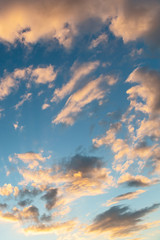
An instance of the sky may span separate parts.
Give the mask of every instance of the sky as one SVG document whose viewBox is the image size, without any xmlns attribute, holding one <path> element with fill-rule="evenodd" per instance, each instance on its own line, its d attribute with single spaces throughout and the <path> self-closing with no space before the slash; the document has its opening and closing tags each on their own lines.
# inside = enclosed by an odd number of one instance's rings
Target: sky
<svg viewBox="0 0 160 240">
<path fill-rule="evenodd" d="M 159 143 L 160 137 L 160 0 L 34 0 L 0 0 L 0 231 L 2 239 L 11 240 L 121 240 L 159 240 L 160 232 L 160 147 Z"/>
</svg>

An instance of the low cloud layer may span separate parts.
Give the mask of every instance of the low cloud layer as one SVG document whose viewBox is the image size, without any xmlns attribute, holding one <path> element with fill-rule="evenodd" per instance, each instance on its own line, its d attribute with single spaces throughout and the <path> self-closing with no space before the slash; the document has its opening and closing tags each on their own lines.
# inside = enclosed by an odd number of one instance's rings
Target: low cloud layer
<svg viewBox="0 0 160 240">
<path fill-rule="evenodd" d="M 108 0 L 89 0 L 85 1 L 83 0 L 74 2 L 73 0 L 65 0 L 59 1 L 55 0 L 39 1 L 23 1 L 15 0 L 14 4 L 10 1 L 1 3 L 1 13 L 0 24 L 2 26 L 0 33 L 0 38 L 4 41 L 14 43 L 17 39 L 22 42 L 29 43 L 34 43 L 42 39 L 52 39 L 56 38 L 60 43 L 66 47 L 70 47 L 75 36 L 79 34 L 80 29 L 79 26 L 90 19 L 99 19 L 102 25 L 103 24 L 110 20 L 110 29 L 116 37 L 121 37 L 125 43 L 132 40 L 143 39 L 148 42 L 154 44 L 159 45 L 159 38 L 160 34 L 158 24 L 159 24 L 160 8 L 159 0 L 153 0 L 152 3 L 148 0 L 132 1 L 134 0 L 124 0 L 120 1 L 116 0 L 112 1 Z M 87 28 L 90 32 L 91 29 Z"/>
</svg>

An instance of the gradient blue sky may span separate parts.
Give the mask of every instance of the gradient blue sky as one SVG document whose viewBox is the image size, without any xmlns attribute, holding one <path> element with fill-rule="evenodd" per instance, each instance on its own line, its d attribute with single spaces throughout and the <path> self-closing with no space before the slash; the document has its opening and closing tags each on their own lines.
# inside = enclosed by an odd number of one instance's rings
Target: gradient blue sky
<svg viewBox="0 0 160 240">
<path fill-rule="evenodd" d="M 160 162 L 160 60 L 160 0 L 58 0 L 28 0 L 0 1 L 0 167 L 0 230 L 2 239 L 11 240 L 16 239 L 37 240 L 103 240 L 118 239 L 129 240 L 159 240 L 160 232 L 160 190 L 159 186 Z"/>
</svg>

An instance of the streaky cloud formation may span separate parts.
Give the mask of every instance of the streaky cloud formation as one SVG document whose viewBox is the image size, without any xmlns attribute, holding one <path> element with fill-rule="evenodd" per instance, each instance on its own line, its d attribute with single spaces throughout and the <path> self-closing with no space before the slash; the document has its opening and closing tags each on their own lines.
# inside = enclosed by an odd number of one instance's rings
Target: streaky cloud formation
<svg viewBox="0 0 160 240">
<path fill-rule="evenodd" d="M 138 190 L 134 192 L 130 192 L 123 194 L 119 195 L 116 197 L 110 200 L 105 204 L 103 204 L 109 206 L 117 203 L 120 201 L 127 200 L 135 199 L 136 198 L 141 194 L 147 191 L 144 190 Z"/>
<path fill-rule="evenodd" d="M 155 204 L 150 207 L 147 207 L 136 211 L 132 211 L 126 206 L 118 206 L 112 207 L 108 210 L 96 216 L 96 217 L 93 222 L 89 227 L 88 225 L 88 231 L 91 232 L 97 232 L 101 233 L 105 232 L 109 232 L 113 238 L 120 237 L 129 237 L 131 236 L 138 231 L 146 229 L 150 227 L 149 224 L 145 223 L 141 223 L 144 216 L 156 210 L 159 206 L 159 204 Z"/>
<path fill-rule="evenodd" d="M 56 101 L 56 102 L 61 100 L 66 96 L 70 94 L 76 87 L 78 84 L 78 82 L 80 86 L 80 82 L 82 85 L 82 79 L 88 75 L 93 71 L 99 66 L 99 61 L 97 61 L 93 62 L 83 63 L 82 65 L 78 66 L 76 66 L 76 64 L 73 65 L 71 69 L 73 77 L 72 75 L 72 77 L 67 84 L 63 85 L 61 89 L 55 89 L 54 95 L 50 102 L 52 102 Z"/>
<path fill-rule="evenodd" d="M 96 101 L 103 100 L 107 91 L 107 87 L 105 85 L 105 79 L 107 84 L 107 77 L 105 76 L 100 76 L 100 77 L 92 81 L 91 81 L 85 86 L 81 89 L 79 90 L 69 97 L 63 109 L 62 110 L 52 122 L 53 123 L 57 124 L 59 123 L 63 123 L 67 125 L 73 125 L 76 117 L 77 117 L 78 113 L 80 113 L 84 107 L 93 101 L 98 100 Z"/>
</svg>

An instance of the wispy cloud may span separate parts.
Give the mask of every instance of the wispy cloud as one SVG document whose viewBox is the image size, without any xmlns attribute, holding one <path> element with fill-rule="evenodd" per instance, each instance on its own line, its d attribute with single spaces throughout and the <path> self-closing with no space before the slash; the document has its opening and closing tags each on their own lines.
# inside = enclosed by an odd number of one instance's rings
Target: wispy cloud
<svg viewBox="0 0 160 240">
<path fill-rule="evenodd" d="M 84 63 L 80 65 L 74 64 L 71 69 L 72 73 L 72 77 L 69 81 L 69 82 L 62 86 L 62 88 L 58 89 L 60 88 L 55 89 L 55 91 L 53 97 L 51 101 L 54 102 L 54 101 L 58 101 L 62 100 L 65 96 L 69 95 L 77 86 L 79 84 L 80 86 L 80 82 L 82 85 L 82 78 L 86 77 L 88 75 L 96 69 L 99 65 L 100 64 L 99 61 L 94 61 L 96 62 L 90 62 Z"/>
<path fill-rule="evenodd" d="M 98 100 L 96 101 L 102 100 L 105 96 L 107 90 L 106 86 L 104 89 L 104 85 L 103 76 L 101 76 L 98 78 L 90 82 L 85 86 L 81 89 L 77 91 L 77 92 L 70 96 L 66 103 L 64 108 L 62 110 L 52 122 L 53 123 L 57 124 L 59 123 L 63 123 L 67 125 L 73 125 L 76 117 L 77 117 L 78 113 L 80 113 L 86 105 L 87 105 L 93 101 Z M 102 86 L 103 84 L 103 88 Z"/>
<path fill-rule="evenodd" d="M 22 100 L 18 102 L 15 106 L 16 111 L 20 106 L 21 106 L 25 103 L 23 102 L 30 101 L 31 100 L 32 94 L 33 93 L 26 93 L 28 94 L 23 94 L 25 95 L 21 96 Z"/>
<path fill-rule="evenodd" d="M 104 205 L 109 206 L 115 204 L 116 204 L 121 201 L 125 200 L 129 200 L 133 199 L 138 198 L 139 195 L 147 191 L 144 190 L 138 190 L 134 192 L 128 192 L 124 194 L 118 195 L 118 196 L 113 198 L 113 199 L 107 201 L 106 205 L 105 203 Z"/>
<path fill-rule="evenodd" d="M 108 37 L 107 34 L 104 33 L 100 35 L 95 39 L 93 39 L 89 47 L 89 49 L 91 49 L 95 48 L 101 43 L 105 43 L 105 45 L 108 41 Z"/>
</svg>

